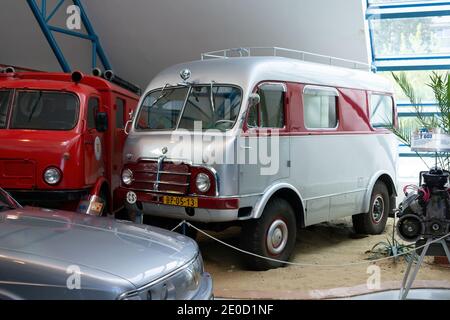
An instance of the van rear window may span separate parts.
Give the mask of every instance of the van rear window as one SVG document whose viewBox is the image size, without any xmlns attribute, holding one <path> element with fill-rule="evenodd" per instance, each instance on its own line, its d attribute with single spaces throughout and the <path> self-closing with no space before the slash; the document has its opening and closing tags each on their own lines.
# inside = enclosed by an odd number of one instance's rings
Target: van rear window
<svg viewBox="0 0 450 320">
<path fill-rule="evenodd" d="M 386 95 L 372 94 L 370 99 L 370 103 L 371 125 L 375 128 L 382 128 L 391 127 L 393 123 L 393 102 L 392 97 Z"/>
<path fill-rule="evenodd" d="M 73 94 L 63 92 L 37 91 L 23 91 L 17 93 L 13 109 L 12 121 L 10 127 L 12 129 L 50 130 L 56 130 L 67 131 L 73 129 L 76 125 L 78 121 L 79 105 L 77 97 Z"/>
</svg>

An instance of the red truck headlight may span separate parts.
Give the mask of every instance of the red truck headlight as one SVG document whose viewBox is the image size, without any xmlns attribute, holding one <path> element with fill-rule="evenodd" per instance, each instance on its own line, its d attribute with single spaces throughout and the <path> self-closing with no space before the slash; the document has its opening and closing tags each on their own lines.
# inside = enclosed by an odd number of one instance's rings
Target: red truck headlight
<svg viewBox="0 0 450 320">
<path fill-rule="evenodd" d="M 62 173 L 60 169 L 55 167 L 50 167 L 46 169 L 43 176 L 45 182 L 50 185 L 56 185 L 60 182 L 62 177 Z"/>
</svg>

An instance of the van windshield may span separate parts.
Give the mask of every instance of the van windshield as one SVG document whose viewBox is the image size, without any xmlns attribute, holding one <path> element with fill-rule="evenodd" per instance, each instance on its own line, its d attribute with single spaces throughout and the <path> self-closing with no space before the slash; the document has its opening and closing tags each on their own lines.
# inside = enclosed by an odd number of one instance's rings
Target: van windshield
<svg viewBox="0 0 450 320">
<path fill-rule="evenodd" d="M 139 112 L 136 123 L 136 129 L 141 130 L 167 130 L 184 129 L 192 131 L 201 123 L 202 130 L 216 129 L 222 131 L 227 131 L 233 127 L 238 117 L 242 100 L 242 93 L 240 89 L 236 87 L 225 85 L 197 85 L 189 87 L 173 87 L 157 90 L 149 93 L 145 98 Z"/>
<path fill-rule="evenodd" d="M 52 130 L 58 130 L 67 131 L 73 129 L 76 125 L 78 121 L 79 105 L 77 97 L 73 94 L 62 92 L 38 91 L 21 91 L 17 93 L 15 100 L 10 128 L 13 129 Z"/>
</svg>

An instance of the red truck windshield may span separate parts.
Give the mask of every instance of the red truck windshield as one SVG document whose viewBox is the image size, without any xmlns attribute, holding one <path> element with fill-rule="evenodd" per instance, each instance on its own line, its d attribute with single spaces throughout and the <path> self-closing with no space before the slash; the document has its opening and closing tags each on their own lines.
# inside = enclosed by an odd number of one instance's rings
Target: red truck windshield
<svg viewBox="0 0 450 320">
<path fill-rule="evenodd" d="M 79 116 L 79 105 L 78 98 L 73 94 L 62 92 L 40 91 L 18 91 L 14 100 L 14 104 L 12 110 L 11 122 L 9 127 L 12 129 L 51 130 L 60 130 L 65 131 L 73 129 L 77 124 Z M 5 98 L 5 91 L 0 93 L 0 129 L 2 126 L 3 113 L 5 118 L 3 128 L 6 126 L 6 112 L 1 112 L 7 108 L 3 106 L 2 99 L 8 103 L 8 98 Z"/>
</svg>

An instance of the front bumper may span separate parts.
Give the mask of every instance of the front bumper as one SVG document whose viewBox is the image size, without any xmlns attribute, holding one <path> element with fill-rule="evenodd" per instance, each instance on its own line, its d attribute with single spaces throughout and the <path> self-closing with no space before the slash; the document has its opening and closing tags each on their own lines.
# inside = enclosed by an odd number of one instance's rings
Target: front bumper
<svg viewBox="0 0 450 320">
<path fill-rule="evenodd" d="M 162 204 L 164 194 L 158 194 L 149 192 L 137 191 L 121 187 L 119 190 L 119 197 L 125 201 L 125 206 L 129 211 L 138 212 L 143 214 L 173 219 L 177 219 L 204 222 L 226 222 L 238 220 L 240 199 L 236 198 L 216 198 L 195 196 L 198 200 L 199 208 L 188 208 Z M 126 202 L 126 194 L 130 191 L 134 192 L 137 196 L 137 200 L 136 204 L 130 204 Z M 190 197 L 189 195 L 183 196 L 180 197 Z"/>
<path fill-rule="evenodd" d="M 208 273 L 204 272 L 202 276 L 201 284 L 197 293 L 192 299 L 193 300 L 212 300 L 214 299 L 213 290 L 213 284 L 211 275 Z"/>
</svg>

